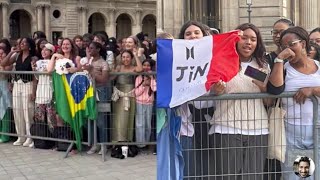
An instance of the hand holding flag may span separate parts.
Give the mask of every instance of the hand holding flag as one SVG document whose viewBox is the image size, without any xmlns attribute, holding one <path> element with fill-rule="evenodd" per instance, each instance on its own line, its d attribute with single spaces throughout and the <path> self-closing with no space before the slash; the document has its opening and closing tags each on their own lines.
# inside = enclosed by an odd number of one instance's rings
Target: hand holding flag
<svg viewBox="0 0 320 180">
<path fill-rule="evenodd" d="M 239 34 L 242 32 L 238 30 L 212 36 L 207 36 L 200 39 L 190 40 L 174 39 L 176 40 L 166 39 L 161 39 L 157 40 L 157 83 L 158 87 L 157 102 L 157 107 L 174 107 L 201 96 L 210 90 L 211 86 L 221 80 L 224 82 L 230 81 L 239 71 L 239 57 L 236 50 L 236 44 L 240 39 Z"/>
</svg>

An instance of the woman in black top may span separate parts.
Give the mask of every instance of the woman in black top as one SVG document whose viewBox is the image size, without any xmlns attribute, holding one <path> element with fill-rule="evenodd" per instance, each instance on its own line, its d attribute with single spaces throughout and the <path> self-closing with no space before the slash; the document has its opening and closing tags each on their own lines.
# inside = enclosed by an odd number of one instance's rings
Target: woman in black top
<svg viewBox="0 0 320 180">
<path fill-rule="evenodd" d="M 271 36 L 272 34 L 273 41 L 277 48 L 275 51 L 273 51 L 266 55 L 267 61 L 268 59 L 268 64 L 270 65 L 270 69 L 272 70 L 274 62 L 274 60 L 281 51 L 280 44 L 280 36 L 282 32 L 290 27 L 294 26 L 293 22 L 289 19 L 280 19 L 276 21 L 273 26 L 273 30 L 271 32 Z"/>
<path fill-rule="evenodd" d="M 13 96 L 13 109 L 16 131 L 19 137 L 18 137 L 17 141 L 12 144 L 18 146 L 20 145 L 32 147 L 33 146 L 33 142 L 31 138 L 25 138 L 26 135 L 30 136 L 30 128 L 33 120 L 34 110 L 34 104 L 36 89 L 36 84 L 33 75 L 29 74 L 25 74 L 21 73 L 14 76 Z M 2 66 L 7 66 L 16 63 L 15 67 L 16 71 L 32 71 L 32 64 L 36 62 L 35 51 L 35 44 L 33 40 L 29 38 L 22 38 L 20 44 L 20 50 L 15 49 L 17 48 L 12 48 L 10 53 L 5 57 L 1 63 Z"/>
</svg>

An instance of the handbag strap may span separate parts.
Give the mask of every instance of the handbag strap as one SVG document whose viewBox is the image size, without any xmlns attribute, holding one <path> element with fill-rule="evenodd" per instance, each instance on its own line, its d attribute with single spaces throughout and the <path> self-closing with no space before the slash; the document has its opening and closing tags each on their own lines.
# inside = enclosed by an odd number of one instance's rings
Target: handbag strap
<svg viewBox="0 0 320 180">
<path fill-rule="evenodd" d="M 280 98 L 277 98 L 275 107 L 280 107 Z"/>
</svg>

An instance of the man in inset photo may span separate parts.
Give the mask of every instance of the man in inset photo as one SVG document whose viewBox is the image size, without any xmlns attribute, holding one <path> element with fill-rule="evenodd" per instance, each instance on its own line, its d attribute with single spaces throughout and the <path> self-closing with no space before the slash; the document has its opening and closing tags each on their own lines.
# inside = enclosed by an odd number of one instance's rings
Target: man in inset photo
<svg viewBox="0 0 320 180">
<path fill-rule="evenodd" d="M 296 175 L 302 178 L 306 178 L 310 176 L 309 172 L 310 168 L 310 161 L 308 157 L 301 157 L 298 164 L 298 172 L 296 172 Z"/>
</svg>

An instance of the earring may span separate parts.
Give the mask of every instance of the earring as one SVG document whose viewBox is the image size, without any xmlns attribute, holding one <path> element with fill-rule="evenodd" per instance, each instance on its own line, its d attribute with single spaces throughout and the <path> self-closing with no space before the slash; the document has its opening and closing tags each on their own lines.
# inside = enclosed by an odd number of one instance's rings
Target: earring
<svg viewBox="0 0 320 180">
<path fill-rule="evenodd" d="M 306 49 L 304 47 L 301 52 L 302 55 L 307 55 Z"/>
</svg>

